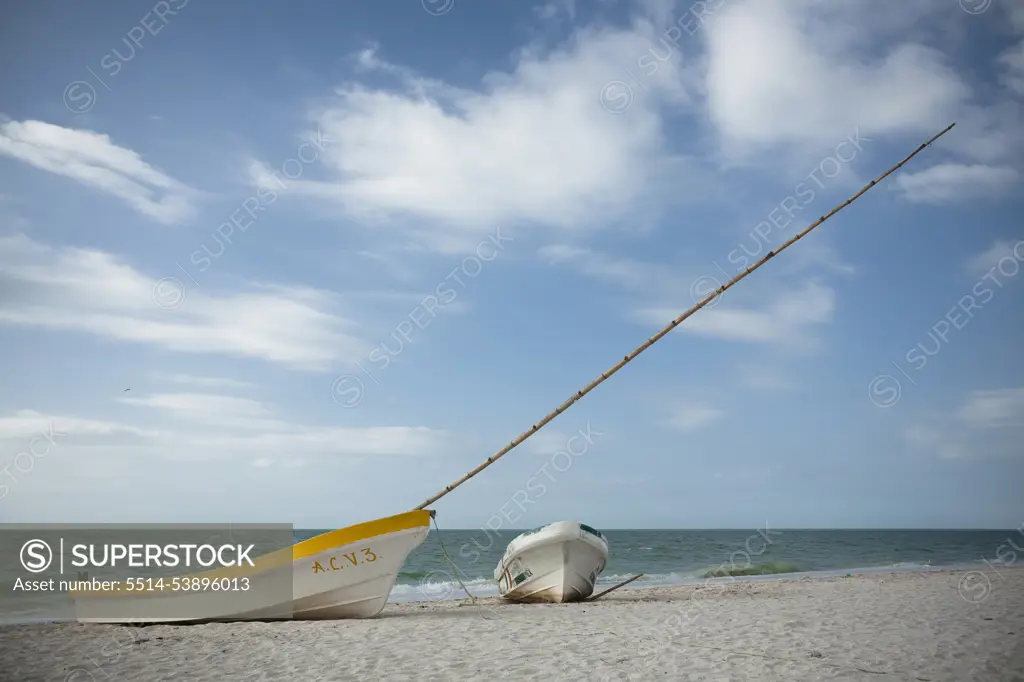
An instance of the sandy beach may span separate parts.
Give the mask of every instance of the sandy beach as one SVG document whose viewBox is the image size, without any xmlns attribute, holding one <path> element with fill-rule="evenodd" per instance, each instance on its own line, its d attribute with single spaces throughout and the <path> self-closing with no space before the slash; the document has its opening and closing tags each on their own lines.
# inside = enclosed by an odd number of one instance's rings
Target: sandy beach
<svg viewBox="0 0 1024 682">
<path fill-rule="evenodd" d="M 1001 566 L 998 572 L 944 571 L 730 582 L 615 592 L 594 603 L 555 605 L 511 605 L 495 599 L 388 606 L 378 618 L 358 621 L 251 623 L 129 627 L 64 623 L 8 626 L 0 630 L 3 680 L 82 682 L 109 680 L 438 680 L 843 680 L 1024 681 L 1024 570 Z"/>
</svg>

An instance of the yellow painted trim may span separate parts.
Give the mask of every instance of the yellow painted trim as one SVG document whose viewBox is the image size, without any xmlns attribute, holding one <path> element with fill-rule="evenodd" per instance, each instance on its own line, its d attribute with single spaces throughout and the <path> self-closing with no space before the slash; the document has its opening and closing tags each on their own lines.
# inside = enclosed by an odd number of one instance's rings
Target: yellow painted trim
<svg viewBox="0 0 1024 682">
<path fill-rule="evenodd" d="M 292 560 L 296 561 L 322 552 L 332 548 L 346 545 L 390 533 L 421 527 L 430 527 L 430 512 L 426 510 L 417 510 L 328 532 L 301 542 L 292 546 Z"/>
<path fill-rule="evenodd" d="M 401 514 L 374 520 L 328 532 L 259 557 L 254 560 L 255 567 L 243 566 L 224 567 L 178 577 L 182 579 L 201 578 L 215 579 L 240 577 L 255 574 L 309 557 L 334 548 L 372 539 L 379 536 L 416 528 L 430 527 L 430 510 L 416 510 Z M 107 592 L 87 590 L 69 590 L 69 596 L 79 595 L 92 597 L 107 596 L 138 596 L 160 592 L 160 590 L 119 590 Z M 172 580 L 173 576 L 166 576 L 165 582 Z M 171 591 L 165 587 L 164 592 Z"/>
</svg>

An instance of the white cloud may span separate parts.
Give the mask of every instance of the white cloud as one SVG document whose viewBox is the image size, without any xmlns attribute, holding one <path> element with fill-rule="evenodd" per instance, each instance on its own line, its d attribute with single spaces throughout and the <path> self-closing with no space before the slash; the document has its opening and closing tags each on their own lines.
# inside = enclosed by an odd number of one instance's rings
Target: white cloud
<svg viewBox="0 0 1024 682">
<path fill-rule="evenodd" d="M 214 459 L 231 459 L 264 460 L 292 467 L 309 457 L 354 459 L 377 456 L 427 456 L 441 453 L 449 440 L 446 432 L 420 426 L 382 426 L 346 428 L 305 424 L 284 419 L 259 402 L 225 395 L 207 394 L 160 394 L 134 398 L 121 398 L 122 403 L 145 409 L 146 424 L 158 423 L 160 428 L 41 413 L 25 409 L 0 418 L 0 440 L 25 440 L 50 435 L 55 446 L 86 461 L 95 462 L 120 457 L 210 461 Z M 124 436 L 135 436 L 131 443 L 124 443 Z"/>
<path fill-rule="evenodd" d="M 1021 172 L 1024 155 L 1024 111 L 1006 90 L 993 96 L 953 70 L 947 46 L 963 32 L 963 12 L 953 3 L 939 7 L 927 0 L 894 3 L 887 0 L 867 0 L 856 5 L 805 0 L 728 0 L 705 22 L 697 36 L 708 45 L 702 68 L 687 82 L 692 90 L 706 93 L 706 113 L 719 142 L 719 151 L 730 163 L 755 159 L 779 169 L 781 156 L 806 157 L 830 149 L 856 129 L 872 140 L 922 139 L 955 121 L 958 126 L 935 145 L 936 153 L 949 155 L 948 168 L 901 177 L 914 201 L 946 201 L 953 195 L 985 196 L 1012 189 L 1009 171 Z M 1018 48 L 1004 54 L 1000 62 L 1010 85 L 1017 85 Z M 1019 22 L 1020 9 L 1007 6 L 1012 22 Z"/>
<path fill-rule="evenodd" d="M 1000 7 L 1005 14 L 1013 30 L 1020 34 L 1024 35 L 1024 6 L 1017 0 L 996 0 L 996 5 Z"/>
<path fill-rule="evenodd" d="M 540 431 L 529 438 L 524 445 L 531 452 L 542 455 L 551 455 L 560 450 L 565 450 L 568 440 L 570 436 L 558 431 Z"/>
<path fill-rule="evenodd" d="M 0 440 L 13 440 L 34 438 L 38 436 L 52 436 L 56 441 L 68 436 L 106 436 L 118 434 L 125 434 L 143 437 L 153 437 L 160 435 L 158 431 L 143 429 L 119 423 L 68 416 L 44 414 L 33 410 L 19 410 L 6 416 L 0 415 Z"/>
<path fill-rule="evenodd" d="M 775 296 L 763 303 L 765 288 L 747 291 L 740 300 L 747 303 L 742 307 L 736 303 L 737 296 L 730 292 L 717 304 L 707 307 L 680 326 L 681 331 L 719 338 L 760 343 L 774 343 L 806 348 L 816 344 L 812 328 L 829 322 L 835 309 L 834 290 L 811 280 L 798 289 L 778 289 Z M 552 244 L 539 249 L 540 256 L 551 264 L 568 266 L 585 275 L 619 285 L 636 292 L 645 302 L 632 307 L 628 315 L 637 322 L 662 327 L 693 305 L 695 294 L 706 295 L 710 290 L 711 284 L 702 287 L 700 279 L 684 277 L 677 271 L 656 263 L 603 254 L 589 249 L 561 244 Z M 828 244 L 818 241 L 781 271 L 789 277 L 811 268 L 820 268 L 845 275 L 853 274 L 855 269 L 841 261 Z M 680 291 L 691 296 L 680 300 Z"/>
<path fill-rule="evenodd" d="M 959 157 L 953 160 L 967 166 L 978 164 L 999 168 L 1009 166 L 1021 171 L 1021 160 L 1024 156 L 1024 108 L 1010 97 L 995 102 L 987 107 L 967 105 L 955 115 L 956 127 L 935 144 L 937 153 L 950 152 Z"/>
<path fill-rule="evenodd" d="M 1012 47 L 1004 52 L 999 58 L 999 63 L 1004 69 L 1002 76 L 1002 81 L 1008 88 L 1021 95 L 1024 95 L 1024 39 Z"/>
<path fill-rule="evenodd" d="M 949 122 L 949 116 L 969 94 L 969 89 L 947 65 L 945 56 L 937 50 L 910 41 L 880 45 L 894 19 L 904 24 L 925 14 L 925 3 L 870 3 L 871 7 L 782 0 L 729 0 L 701 29 L 708 45 L 706 80 L 708 113 L 728 153 L 737 154 L 787 143 L 814 141 L 831 145 L 858 127 L 869 136 L 933 131 Z"/>
<path fill-rule="evenodd" d="M 542 21 L 556 21 L 563 15 L 570 21 L 575 20 L 576 14 L 576 5 L 575 0 L 551 0 L 545 4 L 534 7 L 534 11 L 537 17 Z"/>
<path fill-rule="evenodd" d="M 46 246 L 21 235 L 0 238 L 0 282 L 7 292 L 0 306 L 0 324 L 80 331 L 112 339 L 148 344 L 180 352 L 225 354 L 262 359 L 313 372 L 364 356 L 369 348 L 353 335 L 354 323 L 331 312 L 337 303 L 332 295 L 312 289 L 254 285 L 250 290 L 220 296 L 191 290 L 176 308 L 162 309 L 156 301 L 168 292 L 154 290 L 156 278 L 148 277 L 108 253 L 90 249 Z"/>
<path fill-rule="evenodd" d="M 957 417 L 970 426 L 976 428 L 1024 427 L 1024 388 L 1007 388 L 973 391 L 957 412 Z"/>
<path fill-rule="evenodd" d="M 1022 454 L 1018 429 L 1024 427 L 1024 388 L 979 389 L 970 392 L 959 407 L 950 413 L 935 413 L 925 416 L 904 430 L 903 437 L 909 445 L 947 459 L 993 456 L 1018 457 Z"/>
<path fill-rule="evenodd" d="M 140 213 L 163 223 L 180 222 L 192 215 L 198 192 L 147 163 L 134 151 L 117 145 L 106 135 L 86 130 L 78 130 L 33 120 L 20 122 L 12 121 L 0 124 L 0 153 L 14 158 L 46 171 L 75 180 L 85 185 L 117 197 Z"/>
<path fill-rule="evenodd" d="M 197 446 L 204 444 L 215 452 L 263 452 L 277 455 L 312 454 L 323 456 L 335 456 L 354 457 L 384 455 L 402 455 L 407 456 L 440 454 L 446 439 L 444 432 L 425 427 L 392 426 L 382 427 L 350 428 L 308 427 L 296 424 L 288 432 L 274 432 L 249 435 L 214 435 L 201 441 L 194 441 Z"/>
<path fill-rule="evenodd" d="M 726 414 L 723 410 L 713 407 L 695 404 L 688 404 L 675 407 L 669 421 L 670 426 L 683 430 L 693 430 L 701 428 L 722 419 Z"/>
<path fill-rule="evenodd" d="M 984 252 L 970 258 L 965 265 L 965 270 L 972 276 L 981 277 L 998 266 L 1001 260 L 1008 258 L 1015 260 L 1024 260 L 1024 240 L 1013 242 L 1006 240 L 997 240 Z"/>
<path fill-rule="evenodd" d="M 761 365 L 744 365 L 738 368 L 738 376 L 740 384 L 747 388 L 755 390 L 775 392 L 789 390 L 795 388 L 797 384 L 788 376 L 775 369 Z"/>
<path fill-rule="evenodd" d="M 1018 94 L 1024 95 L 1024 38 L 1000 55 L 998 62 L 1003 69 L 1002 80 L 1004 85 Z M 1016 35 L 1024 37 L 1024 5 L 1017 0 L 1002 0 L 1001 6 L 1006 15 L 1011 29 Z"/>
<path fill-rule="evenodd" d="M 437 453 L 445 440 L 444 432 L 424 427 L 394 426 L 355 428 L 326 427 L 292 422 L 277 417 L 270 408 L 257 401 L 232 396 L 211 394 L 159 394 L 136 398 L 121 398 L 122 402 L 167 414 L 183 428 L 171 446 L 199 448 L 209 453 L 270 456 L 291 459 L 298 455 L 345 456 L 402 455 L 424 455 Z"/>
<path fill-rule="evenodd" d="M 637 261 L 621 257 L 613 257 L 589 249 L 563 244 L 552 244 L 541 248 L 538 252 L 542 259 L 555 266 L 568 265 L 585 275 L 617 284 L 649 294 L 654 294 L 659 291 L 665 292 L 676 291 L 689 286 L 680 276 L 664 267 L 655 263 Z"/>
<path fill-rule="evenodd" d="M 709 337 L 748 342 L 808 346 L 815 344 L 813 328 L 831 320 L 835 307 L 835 294 L 831 288 L 810 281 L 800 290 L 779 295 L 763 308 L 743 308 L 731 306 L 728 294 L 713 308 L 706 308 L 686 321 L 679 329 L 686 332 Z M 640 321 L 651 324 L 664 325 L 682 312 L 683 308 L 641 308 L 634 315 Z"/>
<path fill-rule="evenodd" d="M 999 195 L 1015 185 L 1020 186 L 1021 176 L 1017 170 L 1008 166 L 992 166 L 981 164 L 942 163 L 914 173 L 899 173 L 895 185 L 903 191 L 909 201 L 921 203 L 946 203 L 962 199 L 970 199 Z"/>
<path fill-rule="evenodd" d="M 272 418 L 272 412 L 260 403 L 251 399 L 209 394 L 187 393 L 175 393 L 171 394 L 157 394 L 144 397 L 119 397 L 119 402 L 135 406 L 149 407 L 167 411 L 175 417 L 198 423 L 239 429 L 283 430 L 289 427 L 288 423 Z"/>
<path fill-rule="evenodd" d="M 857 274 L 857 268 L 851 264 L 844 261 L 833 246 L 826 240 L 828 233 L 816 232 L 801 240 L 800 247 L 786 253 L 786 265 L 776 265 L 781 271 L 790 274 L 795 274 L 811 269 L 815 269 L 844 276 L 851 276 Z M 761 257 L 767 253 L 768 248 L 763 248 L 763 253 L 758 252 Z"/>
<path fill-rule="evenodd" d="M 199 376 L 184 374 L 168 374 L 160 372 L 156 372 L 151 375 L 155 380 L 165 381 L 178 384 L 184 384 L 193 385 L 204 388 L 249 388 L 253 386 L 251 383 L 224 378 Z"/>
<path fill-rule="evenodd" d="M 406 68 L 387 64 L 372 51 L 359 54 L 359 66 L 399 80 L 394 90 L 349 84 L 337 90 L 337 98 L 314 116 L 322 132 L 335 142 L 323 155 L 323 164 L 333 172 L 335 180 L 289 182 L 289 192 L 339 203 L 350 215 L 378 223 L 389 218 L 412 216 L 435 229 L 430 246 L 445 249 L 460 235 L 524 223 L 551 228 L 581 228 L 605 226 L 635 208 L 634 202 L 671 181 L 678 195 L 678 178 L 668 172 L 680 162 L 667 153 L 658 106 L 686 99 L 680 84 L 678 55 L 662 65 L 648 92 L 639 92 L 624 115 L 612 115 L 600 106 L 599 95 L 610 79 L 626 77 L 624 70 L 646 52 L 655 35 L 650 23 L 638 22 L 629 30 L 589 29 L 578 32 L 568 47 L 548 52 L 532 46 L 517 53 L 511 73 L 488 73 L 476 89 L 457 88 L 418 76 Z M 269 167 L 260 164 L 249 169 L 254 183 L 266 182 Z"/>
<path fill-rule="evenodd" d="M 806 0 L 731 0 L 706 4 L 710 12 L 693 35 L 695 4 L 650 0 L 633 4 L 633 11 L 647 14 L 625 29 L 587 28 L 577 30 L 563 48 L 547 49 L 539 41 L 515 52 L 509 71 L 487 73 L 478 84 L 459 88 L 381 59 L 375 46 L 356 55 L 357 72 L 378 76 L 373 85 L 347 83 L 310 117 L 334 143 L 322 156 L 328 179 L 291 181 L 288 192 L 340 208 L 357 221 L 409 230 L 434 250 L 460 249 L 466 237 L 496 225 L 582 230 L 638 221 L 637 213 L 658 214 L 683 191 L 706 199 L 701 162 L 729 165 L 758 155 L 778 169 L 780 155 L 817 156 L 858 132 L 884 144 L 905 137 L 932 134 L 955 119 L 959 127 L 937 145 L 964 178 L 954 184 L 986 192 L 1008 189 L 1006 173 L 1018 167 L 1024 145 L 1024 119 L 1014 101 L 981 102 L 969 83 L 952 68 L 942 49 L 963 24 L 963 12 L 954 4 L 937 11 L 931 0 L 865 0 L 864 6 Z M 696 127 L 703 162 L 677 152 L 664 133 L 674 113 L 710 124 L 710 134 Z M 948 168 L 901 176 L 913 199 L 948 193 Z M 617 116 L 598 105 L 603 87 L 618 80 L 631 105 Z M 256 162 L 248 169 L 253 183 L 270 183 L 270 166 Z M 552 2 L 541 10 L 544 17 L 560 16 L 566 5 Z M 945 179 L 946 189 L 925 191 L 920 184 L 932 187 Z"/>
<path fill-rule="evenodd" d="M 958 444 L 954 443 L 954 439 L 947 434 L 941 426 L 919 424 L 908 427 L 904 432 L 904 439 L 913 447 L 928 451 L 944 459 L 950 460 L 962 457 L 963 453 Z"/>
</svg>

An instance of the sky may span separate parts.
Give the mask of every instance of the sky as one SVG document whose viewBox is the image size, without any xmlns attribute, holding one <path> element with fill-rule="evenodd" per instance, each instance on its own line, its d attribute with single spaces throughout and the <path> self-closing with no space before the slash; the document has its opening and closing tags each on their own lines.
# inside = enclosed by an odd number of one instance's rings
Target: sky
<svg viewBox="0 0 1024 682">
<path fill-rule="evenodd" d="M 42 0 L 5 7 L 0 25 L 0 464 L 0 522 L 281 522 L 312 529 L 345 526 L 411 509 L 500 449 L 674 318 L 954 122 L 954 129 L 825 224 L 704 308 L 518 448 L 433 506 L 440 528 L 526 528 L 566 518 L 610 528 L 1007 528 L 1024 523 L 1024 273 L 1024 5 L 1007 0 L 818 2 L 811 0 L 469 2 L 430 0 L 388 3 L 140 1 L 71 4 Z"/>
</svg>

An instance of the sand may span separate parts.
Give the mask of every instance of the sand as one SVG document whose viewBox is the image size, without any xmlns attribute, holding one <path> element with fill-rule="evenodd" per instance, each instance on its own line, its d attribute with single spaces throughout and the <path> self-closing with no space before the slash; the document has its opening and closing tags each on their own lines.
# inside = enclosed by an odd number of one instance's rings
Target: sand
<svg viewBox="0 0 1024 682">
<path fill-rule="evenodd" d="M 0 629 L 0 680 L 80 682 L 115 680 L 302 680 L 598 680 L 858 680 L 999 681 L 1024 680 L 1024 569 L 1007 567 L 979 572 L 953 571 L 725 582 L 721 584 L 617 591 L 593 603 L 554 605 L 513 605 L 491 600 L 389 606 L 375 619 L 352 621 L 249 623 L 135 627 L 63 623 L 10 626 Z"/>
</svg>

